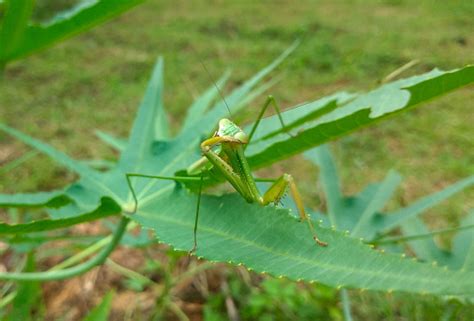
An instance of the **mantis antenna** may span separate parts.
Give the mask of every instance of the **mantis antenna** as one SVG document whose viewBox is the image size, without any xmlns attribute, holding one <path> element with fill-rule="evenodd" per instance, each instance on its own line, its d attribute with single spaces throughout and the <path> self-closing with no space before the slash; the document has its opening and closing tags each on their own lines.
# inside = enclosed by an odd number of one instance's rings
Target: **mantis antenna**
<svg viewBox="0 0 474 321">
<path fill-rule="evenodd" d="M 232 114 L 223 94 L 222 93 L 219 87 L 210 73 L 203 61 L 199 58 L 199 60 L 202 66 L 210 80 L 211 81 L 218 92 L 221 98 L 225 105 L 230 117 L 232 118 Z"/>
</svg>

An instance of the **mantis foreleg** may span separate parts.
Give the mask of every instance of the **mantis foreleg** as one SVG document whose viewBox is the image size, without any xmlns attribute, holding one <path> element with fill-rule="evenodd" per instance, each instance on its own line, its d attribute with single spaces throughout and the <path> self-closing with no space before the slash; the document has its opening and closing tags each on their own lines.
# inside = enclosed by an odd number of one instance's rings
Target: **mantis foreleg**
<svg viewBox="0 0 474 321">
<path fill-rule="evenodd" d="M 195 251 L 197 247 L 197 229 L 200 206 L 201 197 L 204 178 L 202 175 L 199 177 L 195 177 L 163 176 L 147 175 L 131 173 L 126 174 L 127 183 L 133 197 L 134 203 L 133 211 L 128 213 L 133 214 L 137 211 L 138 205 L 138 201 L 135 190 L 134 191 L 133 185 L 131 181 L 131 177 L 138 177 L 154 179 L 169 180 L 184 182 L 188 181 L 194 181 L 199 180 L 200 182 L 199 191 L 196 209 L 195 219 L 193 231 L 193 236 L 194 244 L 192 250 L 189 252 L 191 253 Z"/>
</svg>

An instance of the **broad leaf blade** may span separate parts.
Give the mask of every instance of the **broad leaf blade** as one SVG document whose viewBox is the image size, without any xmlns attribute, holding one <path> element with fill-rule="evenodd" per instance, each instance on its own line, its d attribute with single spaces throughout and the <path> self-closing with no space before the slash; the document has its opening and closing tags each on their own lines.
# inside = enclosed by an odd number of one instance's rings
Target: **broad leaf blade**
<svg viewBox="0 0 474 321">
<path fill-rule="evenodd" d="M 203 196 L 198 233 L 198 245 L 197 254 L 211 260 L 242 264 L 258 272 L 266 272 L 277 276 L 282 275 L 294 279 L 320 282 L 333 286 L 341 286 L 380 290 L 391 290 L 448 295 L 474 296 L 474 272 L 446 271 L 428 264 L 422 264 L 396 256 L 377 252 L 362 243 L 339 232 L 318 228 L 319 237 L 330 244 L 326 249 L 315 244 L 307 227 L 289 215 L 288 211 L 246 203 L 240 196 L 233 194 L 222 197 Z M 184 190 L 174 190 L 156 199 L 131 217 L 145 227 L 154 230 L 160 241 L 170 244 L 177 249 L 188 250 L 192 248 L 195 202 L 196 196 L 190 197 Z"/>
<path fill-rule="evenodd" d="M 276 115 L 262 119 L 255 133 L 251 143 L 255 143 L 272 137 L 282 133 L 286 135 L 285 130 L 289 130 L 294 129 L 303 124 L 319 118 L 320 117 L 331 112 L 338 107 L 350 101 L 356 97 L 356 95 L 345 92 L 340 92 L 323 98 L 288 109 L 281 114 L 285 124 L 285 129 L 282 128 L 278 115 Z M 249 126 L 246 126 L 246 131 L 249 132 L 254 124 L 250 124 Z"/>
<path fill-rule="evenodd" d="M 8 60 L 13 60 L 32 53 L 51 45 L 56 42 L 73 36 L 124 12 L 136 5 L 139 4 L 145 0 L 123 0 L 117 1 L 101 0 L 97 0 L 92 2 L 86 1 L 93 5 L 86 5 L 80 3 L 78 8 L 74 8 L 68 13 L 64 13 L 51 21 L 51 23 L 43 25 L 31 25 L 26 29 L 22 40 L 14 50 L 5 57 Z M 12 0 L 12 2 L 25 2 L 21 1 Z"/>
<path fill-rule="evenodd" d="M 151 157 L 151 146 L 157 135 L 162 139 L 166 138 L 168 129 L 166 124 L 163 106 L 163 61 L 160 57 L 156 63 L 144 97 L 139 108 L 128 142 L 127 147 L 122 154 L 119 163 L 120 167 L 130 172 L 135 172 L 140 170 L 144 159 Z M 158 121 L 162 127 L 159 128 L 160 131 L 156 131 L 156 125 Z"/>
<path fill-rule="evenodd" d="M 0 65 L 2 65 L 6 62 L 7 58 L 16 48 L 21 43 L 31 15 L 33 10 L 34 4 L 34 0 L 25 0 L 21 1 L 13 0 L 6 0 L 4 6 L 5 11 L 0 20 Z"/>
<path fill-rule="evenodd" d="M 55 191 L 32 193 L 3 194 L 0 194 L 0 207 L 38 207 L 42 206 L 49 207 L 59 207 L 65 205 L 70 202 L 70 199 L 66 196 L 64 191 L 60 190 Z"/>
<path fill-rule="evenodd" d="M 78 224 L 100 219 L 103 218 L 120 213 L 121 209 L 115 202 L 107 198 L 103 198 L 100 206 L 93 212 L 75 216 L 70 218 L 58 219 L 46 219 L 34 221 L 27 223 L 10 225 L 5 223 L 0 223 L 0 235 L 29 233 L 47 231 L 73 226 Z"/>
<path fill-rule="evenodd" d="M 468 66 L 463 68 L 444 72 L 437 70 L 421 75 L 396 81 L 382 86 L 364 95 L 360 95 L 356 98 L 316 120 L 297 126 L 292 131 L 294 137 L 281 133 L 268 139 L 259 140 L 250 145 L 247 149 L 250 165 L 255 169 L 275 162 L 334 139 L 360 128 L 405 110 L 430 99 L 474 82 L 474 66 Z"/>
</svg>

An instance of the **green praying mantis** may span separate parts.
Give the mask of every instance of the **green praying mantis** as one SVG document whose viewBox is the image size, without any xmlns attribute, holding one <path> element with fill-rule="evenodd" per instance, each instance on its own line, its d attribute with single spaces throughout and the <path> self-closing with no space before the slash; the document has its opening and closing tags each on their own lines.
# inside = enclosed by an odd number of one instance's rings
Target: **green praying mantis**
<svg viewBox="0 0 474 321">
<path fill-rule="evenodd" d="M 190 253 L 196 252 L 197 246 L 197 230 L 203 182 L 206 171 L 213 167 L 225 180 L 229 182 L 240 195 L 249 203 L 257 203 L 265 207 L 271 203 L 278 204 L 288 188 L 298 210 L 301 221 L 306 221 L 315 243 L 321 246 L 329 245 L 319 239 L 312 222 L 305 210 L 302 199 L 292 176 L 286 173 L 276 179 L 265 180 L 273 183 L 262 196 L 259 191 L 244 152 L 251 140 L 265 112 L 270 105 L 274 107 L 283 130 L 291 135 L 286 129 L 280 110 L 273 96 L 268 96 L 259 114 L 257 119 L 248 135 L 232 121 L 226 118 L 221 119 L 218 124 L 218 128 L 212 136 L 202 142 L 200 146 L 203 157 L 188 167 L 187 172 L 188 176 L 157 176 L 134 173 L 126 173 L 126 179 L 134 201 L 134 209 L 131 213 L 135 213 L 138 207 L 138 199 L 132 184 L 131 177 L 171 180 L 181 182 L 200 181 L 193 233 L 194 245 Z"/>
</svg>

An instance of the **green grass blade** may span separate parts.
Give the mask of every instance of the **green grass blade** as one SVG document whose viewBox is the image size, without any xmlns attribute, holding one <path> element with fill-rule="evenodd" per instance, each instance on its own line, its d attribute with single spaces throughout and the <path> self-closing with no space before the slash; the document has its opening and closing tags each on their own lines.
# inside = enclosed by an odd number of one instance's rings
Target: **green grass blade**
<svg viewBox="0 0 474 321">
<path fill-rule="evenodd" d="M 314 242 L 306 225 L 289 215 L 288 211 L 269 206 L 263 207 L 256 204 L 248 204 L 238 195 L 233 194 L 220 197 L 202 196 L 201 211 L 198 233 L 198 244 L 197 255 L 212 261 L 220 261 L 244 265 L 258 272 L 265 272 L 277 276 L 281 275 L 294 279 L 319 282 L 332 286 L 352 287 L 385 291 L 389 290 L 446 295 L 474 296 L 474 272 L 449 271 L 427 264 L 418 263 L 395 255 L 379 253 L 363 243 L 340 232 L 318 228 L 318 236 L 329 244 L 328 248 L 318 247 Z M 192 249 L 195 202 L 195 197 L 182 190 L 174 190 L 157 198 L 131 217 L 146 228 L 154 230 L 160 241 L 169 244 L 180 251 Z"/>
<path fill-rule="evenodd" d="M 4 223 L 0 223 L 0 235 L 30 233 L 54 230 L 64 228 L 87 222 L 96 220 L 121 213 L 121 209 L 115 202 L 107 198 L 103 198 L 100 206 L 92 212 L 74 216 L 75 217 L 60 219 L 45 219 L 22 224 L 16 224 L 12 225 Z"/>
<path fill-rule="evenodd" d="M 293 138 L 283 133 L 266 139 L 254 142 L 246 149 L 250 164 L 254 168 L 265 166 L 347 134 L 355 130 L 407 110 L 421 103 L 442 95 L 456 89 L 474 82 L 474 66 L 470 65 L 463 68 L 447 71 L 434 70 L 425 74 L 396 81 L 382 86 L 364 95 L 359 95 L 349 102 L 338 107 L 332 111 L 317 119 L 295 127 L 292 132 L 296 134 Z"/>
<path fill-rule="evenodd" d="M 120 14 L 138 4 L 145 0 L 123 0 L 119 1 L 99 0 L 92 5 L 85 6 L 81 3 L 75 8 L 68 12 L 63 12 L 61 17 L 56 17 L 50 24 L 38 25 L 31 25 L 26 29 L 22 40 L 9 55 L 5 57 L 8 61 L 25 56 L 49 46 L 57 42 L 73 36 Z M 14 2 L 23 3 L 24 1 L 11 0 Z"/>
<path fill-rule="evenodd" d="M 36 150 L 32 150 L 15 159 L 4 165 L 3 164 L 1 169 L 0 167 L 0 175 L 4 175 L 3 174 L 15 169 L 35 156 L 40 153 Z"/>
<path fill-rule="evenodd" d="M 457 182 L 440 191 L 422 198 L 407 207 L 405 207 L 396 211 L 388 213 L 382 217 L 381 226 L 378 228 L 380 232 L 386 232 L 398 226 L 403 222 L 412 218 L 420 214 L 468 187 L 474 185 L 474 175 Z"/>
<path fill-rule="evenodd" d="M 59 207 L 65 205 L 71 201 L 65 194 L 64 190 L 57 190 L 57 191 L 30 193 L 4 194 L 0 194 L 0 207 L 38 207 L 42 206 L 51 207 Z"/>
<path fill-rule="evenodd" d="M 4 7 L 5 11 L 0 20 L 0 65 L 4 65 L 7 61 L 10 54 L 20 45 L 23 38 L 31 15 L 33 10 L 34 4 L 34 0 L 25 0 L 21 1 L 13 0 L 5 0 Z"/>
<path fill-rule="evenodd" d="M 110 146 L 115 149 L 119 151 L 123 151 L 126 147 L 127 145 L 127 141 L 123 139 L 118 138 L 110 134 L 100 130 L 96 130 L 95 133 L 97 137 Z"/>
<path fill-rule="evenodd" d="M 369 203 L 367 207 L 362 214 L 358 222 L 351 232 L 351 236 L 361 237 L 366 236 L 371 228 L 370 222 L 376 213 L 380 212 L 387 203 L 390 200 L 401 181 L 401 177 L 396 171 L 390 170 L 383 182 L 380 184 L 378 189 L 372 200 Z"/>
<path fill-rule="evenodd" d="M 93 309 L 82 321 L 107 321 L 108 319 L 109 314 L 112 307 L 113 292 L 110 292 L 105 295 L 100 304 Z"/>
</svg>

